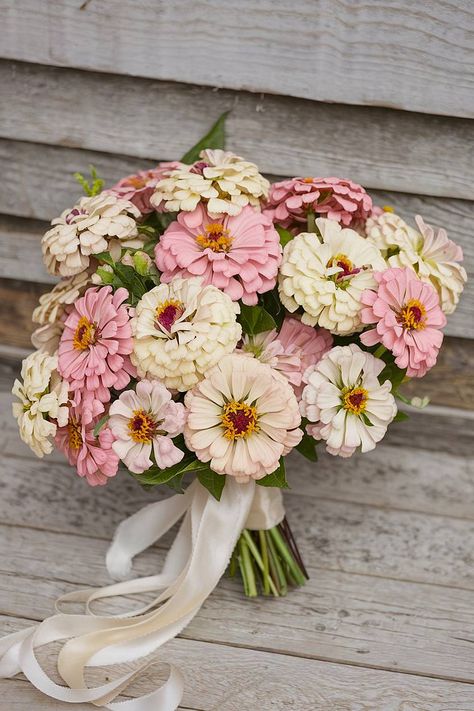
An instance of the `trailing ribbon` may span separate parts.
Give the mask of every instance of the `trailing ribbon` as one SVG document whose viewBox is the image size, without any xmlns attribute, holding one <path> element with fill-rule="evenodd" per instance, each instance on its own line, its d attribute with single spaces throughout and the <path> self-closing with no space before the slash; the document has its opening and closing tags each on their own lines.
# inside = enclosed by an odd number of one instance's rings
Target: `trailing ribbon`
<svg viewBox="0 0 474 711">
<path fill-rule="evenodd" d="M 22 672 L 34 686 L 48 696 L 69 703 L 88 702 L 116 711 L 175 711 L 182 699 L 184 683 L 182 673 L 171 664 L 168 680 L 151 694 L 120 702 L 113 702 L 139 674 L 151 666 L 149 662 L 113 681 L 95 688 L 87 688 L 84 678 L 85 667 L 103 666 L 135 661 L 153 652 L 179 633 L 191 620 L 224 574 L 240 534 L 247 524 L 249 528 L 270 528 L 280 522 L 284 514 L 279 490 L 256 487 L 254 482 L 243 485 L 228 477 L 221 499 L 217 502 L 196 480 L 184 493 L 147 506 L 119 525 L 107 556 L 107 568 L 113 578 L 125 578 L 130 572 L 133 558 L 157 541 L 184 515 L 183 521 L 170 549 L 160 574 L 121 582 L 102 588 L 77 591 L 64 596 L 56 602 L 58 608 L 64 601 L 85 603 L 87 614 L 66 614 L 60 612 L 33 627 L 7 636 L 0 640 L 0 677 L 7 678 Z M 90 603 L 97 599 L 153 591 L 159 594 L 151 603 L 138 610 L 118 616 L 95 616 L 90 609 Z M 56 684 L 44 671 L 38 662 L 35 653 L 36 648 L 58 640 L 66 640 L 58 656 L 58 672 L 68 687 Z"/>
</svg>

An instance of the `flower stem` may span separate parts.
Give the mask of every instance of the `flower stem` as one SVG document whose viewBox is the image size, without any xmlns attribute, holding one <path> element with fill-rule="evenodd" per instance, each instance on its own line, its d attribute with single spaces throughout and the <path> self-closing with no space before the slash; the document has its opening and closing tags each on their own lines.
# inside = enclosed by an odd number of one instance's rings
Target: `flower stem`
<svg viewBox="0 0 474 711">
<path fill-rule="evenodd" d="M 261 530 L 259 532 L 259 539 L 262 552 L 263 570 L 263 589 L 264 595 L 269 595 L 270 591 L 271 584 L 274 586 L 273 582 L 270 578 L 269 568 L 268 549 L 265 532 Z M 275 587 L 275 593 L 278 594 Z"/>
<path fill-rule="evenodd" d="M 376 350 L 373 355 L 377 358 L 380 358 L 386 350 L 386 348 L 381 344 Z"/>
<path fill-rule="evenodd" d="M 307 214 L 307 228 L 309 233 L 315 233 L 316 231 L 315 213 L 311 210 L 309 210 Z"/>
<path fill-rule="evenodd" d="M 251 554 L 252 554 L 256 564 L 262 573 L 263 584 L 264 590 L 264 594 L 269 594 L 270 589 L 275 596 L 278 596 L 278 592 L 268 573 L 268 552 L 267 555 L 267 564 L 266 566 L 260 553 L 248 530 L 244 529 L 242 536 L 249 549 Z M 266 587 L 269 590 L 266 592 Z"/>
<path fill-rule="evenodd" d="M 239 561 L 244 582 L 244 586 L 245 594 L 249 597 L 254 597 L 258 595 L 255 577 L 255 574 L 252 561 L 247 543 L 243 536 L 240 543 L 240 556 Z"/>
<path fill-rule="evenodd" d="M 278 528 L 276 527 L 269 531 L 270 535 L 273 539 L 278 550 L 289 569 L 296 582 L 297 585 L 304 585 L 306 581 L 306 578 L 290 553 L 286 544 Z"/>
<path fill-rule="evenodd" d="M 287 582 L 284 573 L 283 568 L 280 562 L 271 534 L 272 529 L 265 532 L 267 536 L 267 540 L 269 551 L 270 556 L 270 560 L 272 561 L 276 577 L 279 594 L 283 596 L 287 595 Z"/>
</svg>

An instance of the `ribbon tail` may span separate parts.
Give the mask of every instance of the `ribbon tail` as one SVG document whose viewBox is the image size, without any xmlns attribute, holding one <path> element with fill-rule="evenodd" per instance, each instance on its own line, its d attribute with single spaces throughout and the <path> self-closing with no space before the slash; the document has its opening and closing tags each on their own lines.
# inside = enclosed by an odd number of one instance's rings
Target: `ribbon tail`
<svg viewBox="0 0 474 711">
<path fill-rule="evenodd" d="M 169 552 L 161 575 L 118 583 L 101 589 L 71 593 L 62 599 L 89 603 L 94 599 L 147 590 L 163 590 L 154 602 L 129 616 L 55 615 L 34 628 L 10 635 L 0 642 L 0 676 L 11 676 L 21 670 L 33 685 L 49 696 L 70 703 L 90 702 L 117 711 L 175 711 L 181 701 L 183 690 L 183 676 L 173 665 L 168 680 L 151 694 L 121 702 L 113 701 L 149 663 L 113 682 L 92 689 L 86 686 L 84 676 L 85 666 L 100 666 L 135 661 L 153 652 L 179 633 L 191 620 L 224 574 L 235 546 L 248 517 L 255 490 L 254 482 L 241 486 L 229 477 L 219 503 L 196 481 L 184 495 L 150 505 L 120 525 L 108 555 L 108 565 L 115 574 L 129 571 L 134 556 L 153 543 L 185 513 L 185 518 Z M 55 684 L 37 662 L 35 648 L 50 642 L 67 639 L 58 657 L 58 671 L 69 688 Z"/>
</svg>

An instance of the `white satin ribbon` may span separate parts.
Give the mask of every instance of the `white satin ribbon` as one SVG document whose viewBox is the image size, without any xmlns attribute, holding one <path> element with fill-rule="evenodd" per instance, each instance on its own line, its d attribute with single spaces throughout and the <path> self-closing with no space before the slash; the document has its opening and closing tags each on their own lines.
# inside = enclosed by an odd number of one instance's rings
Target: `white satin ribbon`
<svg viewBox="0 0 474 711">
<path fill-rule="evenodd" d="M 50 697 L 71 703 L 88 702 L 116 711 L 175 711 L 181 701 L 183 693 L 183 676 L 177 668 L 171 665 L 168 680 L 151 694 L 120 702 L 113 701 L 150 663 L 102 686 L 90 688 L 85 685 L 84 674 L 86 666 L 104 666 L 137 660 L 153 652 L 179 633 L 192 619 L 224 573 L 241 532 L 246 527 L 269 528 L 280 522 L 284 515 L 280 491 L 255 486 L 254 481 L 242 486 L 229 476 L 219 503 L 196 481 L 182 494 L 147 506 L 119 525 L 107 556 L 107 568 L 113 578 L 125 578 L 130 572 L 133 558 L 154 543 L 184 515 L 183 522 L 166 558 L 162 572 L 157 575 L 120 582 L 103 588 L 77 591 L 58 599 L 57 607 L 68 601 L 85 603 L 87 614 L 73 615 L 59 612 L 36 626 L 10 635 L 0 640 L 0 677 L 11 677 L 22 671 L 34 686 Z M 98 599 L 151 591 L 159 593 L 151 603 L 140 609 L 118 616 L 95 616 L 90 609 L 91 602 Z M 58 670 L 67 687 L 54 683 L 37 662 L 35 651 L 37 647 L 59 640 L 66 640 L 58 656 Z"/>
</svg>

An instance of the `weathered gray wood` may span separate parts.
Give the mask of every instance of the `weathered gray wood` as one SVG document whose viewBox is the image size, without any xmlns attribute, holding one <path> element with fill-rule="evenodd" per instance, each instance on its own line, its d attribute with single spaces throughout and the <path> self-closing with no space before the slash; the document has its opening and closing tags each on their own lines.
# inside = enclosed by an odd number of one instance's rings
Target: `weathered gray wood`
<svg viewBox="0 0 474 711">
<path fill-rule="evenodd" d="M 474 634 L 472 618 L 472 591 L 332 571 L 314 565 L 315 554 L 307 549 L 305 557 L 311 579 L 304 588 L 294 590 L 284 599 L 243 600 L 241 585 L 235 580 L 223 578 L 196 618 L 181 635 L 186 638 L 254 648 L 324 660 L 356 664 L 395 671 L 407 671 L 463 681 L 474 681 L 473 665 L 474 649 L 469 641 Z M 0 540 L 0 613 L 37 620 L 52 613 L 54 599 L 62 594 L 92 585 L 103 585 L 109 582 L 103 563 L 108 541 L 22 528 L 3 528 Z M 166 548 L 155 548 L 140 556 L 135 565 L 136 575 L 152 575 L 163 563 Z M 135 595 L 133 600 L 112 599 L 105 603 L 108 611 L 119 615 L 151 598 Z M 99 613 L 105 609 L 101 603 L 95 607 Z"/>
<path fill-rule="evenodd" d="M 44 267 L 41 252 L 40 241 L 43 234 L 49 227 L 48 223 L 9 217 L 0 214 L 0 278 L 21 279 L 28 281 L 33 281 L 54 284 L 58 279 L 49 274 Z"/>
<path fill-rule="evenodd" d="M 154 165 L 151 161 L 140 160 L 89 151 L 5 140 L 0 140 L 0 171 L 11 190 L 0 192 L 0 213 L 44 220 L 50 220 L 75 201 L 80 193 L 79 187 L 71 176 L 77 170 L 87 172 L 88 165 L 94 163 L 109 185 L 120 177 L 140 168 Z M 390 204 L 404 217 L 413 223 L 414 214 L 421 213 L 427 221 L 437 226 L 445 226 L 450 236 L 463 247 L 466 267 L 469 273 L 474 274 L 474 242 L 472 238 L 473 202 L 461 200 L 449 200 L 381 191 L 371 191 L 377 203 L 383 205 Z M 474 338 L 474 281 L 472 277 L 467 285 L 459 307 L 448 323 L 447 334 Z M 24 269 L 20 242 L 18 263 L 12 266 L 12 277 L 24 279 L 31 273 L 31 279 L 41 280 L 42 267 L 38 260 L 38 268 Z M 4 221 L 0 225 L 0 244 L 8 241 L 9 223 Z M 11 246 L 5 245 L 0 248 L 2 254 L 11 254 Z M 23 228 L 13 224 L 13 232 Z M 28 257 L 28 265 L 35 261 Z M 36 224 L 32 231 L 39 229 Z M 13 193 L 16 200 L 10 199 Z"/>
<path fill-rule="evenodd" d="M 448 703 L 450 711 L 469 711 L 474 692 L 471 685 L 361 668 L 281 655 L 274 655 L 264 652 L 178 639 L 166 645 L 160 658 L 176 664 L 184 671 L 186 683 L 182 709 L 205 711 L 238 711 L 256 709 L 260 711 L 287 711 L 290 707 L 302 711 L 356 709 L 362 711 L 400 711 L 402 705 L 405 710 L 446 711 Z M 21 680 L 9 680 L 0 684 L 3 697 L 10 711 L 22 711 L 27 708 L 37 711 L 58 711 L 65 706 L 48 700 Z M 129 695 L 150 692 L 157 680 L 165 676 L 165 670 L 153 668 L 131 687 Z M 100 669 L 90 669 L 88 678 L 96 683 L 103 682 L 108 673 Z M 54 664 L 54 656 L 46 651 L 40 657 L 50 666 Z M 77 711 L 90 711 L 86 705 L 76 705 Z"/>
<path fill-rule="evenodd" d="M 80 0 L 65 0 L 61 3 L 3 0 L 2 56 L 26 61 L 238 89 L 274 93 L 348 104 L 382 105 L 415 111 L 468 117 L 474 115 L 472 57 L 473 19 L 472 6 L 467 2 L 452 4 L 439 1 L 414 6 L 409 0 L 399 0 L 389 5 L 372 0 L 355 8 L 351 3 L 332 3 L 303 0 L 296 6 L 283 0 L 245 0 L 236 6 L 213 0 L 172 3 L 103 0 L 99 3 Z"/>
<path fill-rule="evenodd" d="M 174 159 L 180 156 L 209 129 L 210 116 L 232 109 L 227 124 L 228 144 L 238 153 L 251 158 L 266 173 L 304 175 L 344 175 L 368 187 L 446 197 L 474 199 L 474 126 L 469 120 L 453 119 L 383 109 L 325 104 L 270 95 L 263 99 L 259 96 L 127 77 L 100 74 L 0 60 L 0 82 L 3 100 L 0 106 L 0 136 L 5 138 L 116 153 L 118 147 L 125 153 L 145 159 Z M 79 95 L 81 99 L 81 119 L 72 109 Z M 201 112 L 201 106 L 208 106 L 213 112 Z"/>
</svg>

